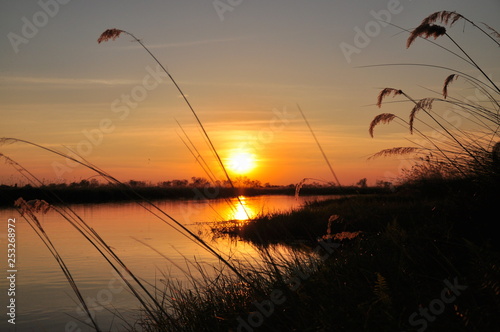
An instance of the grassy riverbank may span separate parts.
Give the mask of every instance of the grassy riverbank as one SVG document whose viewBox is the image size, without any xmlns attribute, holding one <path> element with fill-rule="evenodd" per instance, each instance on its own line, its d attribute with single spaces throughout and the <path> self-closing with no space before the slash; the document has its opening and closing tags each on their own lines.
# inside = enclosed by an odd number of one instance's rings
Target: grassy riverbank
<svg viewBox="0 0 500 332">
<path fill-rule="evenodd" d="M 301 209 L 287 212 L 262 215 L 243 225 L 233 222 L 229 222 L 215 228 L 214 231 L 240 237 L 258 244 L 280 243 L 294 241 L 313 242 L 328 233 L 351 232 L 375 233 L 383 231 L 389 224 L 398 224 L 407 232 L 413 233 L 421 231 L 428 236 L 438 233 L 453 231 L 454 236 L 461 236 L 476 241 L 483 241 L 495 235 L 487 230 L 493 228 L 497 189 L 476 184 L 466 180 L 443 180 L 415 184 L 398 188 L 396 192 L 348 196 L 335 200 L 310 203 Z"/>
<path fill-rule="evenodd" d="M 443 11 L 429 15 L 410 35 L 405 46 L 409 47 L 419 38 L 448 38 L 457 49 L 442 48 L 475 68 L 480 79 L 462 69 L 458 70 L 437 65 L 406 64 L 448 71 L 440 96 L 414 97 L 412 92 L 391 87 L 381 89 L 376 103 L 379 108 L 390 97 L 401 98 L 410 105 L 409 114 L 381 113 L 375 116 L 367 128 L 371 136 L 379 125 L 394 122 L 408 127 L 412 146 L 398 146 L 382 150 L 371 157 L 392 156 L 415 159 L 416 164 L 404 171 L 397 183 L 406 183 L 392 191 L 387 188 L 359 188 L 367 184 L 365 178 L 358 187 L 308 188 L 303 180 L 298 186 L 239 188 L 231 180 L 223 162 L 195 111 L 171 75 L 165 70 L 196 119 L 226 179 L 210 181 L 174 181 L 164 182 L 166 187 L 144 186 L 138 181 L 122 182 L 82 158 L 78 160 L 54 149 L 16 138 L 2 138 L 0 144 L 24 143 L 91 169 L 101 179 L 113 185 L 92 185 L 87 179 L 75 185 L 46 185 L 10 158 L 1 155 L 36 187 L 0 187 L 0 202 L 9 206 L 20 196 L 17 207 L 56 259 L 95 329 L 102 330 L 89 309 L 85 298 L 36 215 L 52 210 L 60 214 L 88 240 L 117 272 L 141 305 L 143 315 L 128 329 L 145 331 L 500 331 L 500 242 L 496 226 L 500 183 L 499 98 L 500 88 L 447 31 L 458 19 L 472 25 L 499 47 L 498 32 L 488 26 L 488 32 L 457 12 Z M 166 276 L 153 285 L 145 283 L 129 269 L 111 246 L 71 209 L 59 208 L 64 203 L 90 203 L 138 200 L 140 206 L 215 257 L 220 264 L 207 271 L 199 262 L 186 260 L 187 267 L 184 271 L 189 282 L 181 286 Z M 296 211 L 263 215 L 247 222 L 229 221 L 215 225 L 213 229 L 215 236 L 237 237 L 253 243 L 261 249 L 262 261 L 250 262 L 234 259 L 235 255 L 220 252 L 200 233 L 196 233 L 155 205 L 154 200 L 175 198 L 192 199 L 213 199 L 240 195 L 295 194 L 299 188 L 301 195 L 316 194 L 345 195 L 337 200 L 312 203 Z M 144 44 L 130 32 L 110 28 L 101 35 L 98 42 L 114 40 L 124 33 L 134 39 L 164 68 Z M 451 83 L 458 79 L 473 91 L 478 100 L 450 95 Z M 209 183 L 220 184 L 221 188 L 210 187 Z M 166 265 L 172 263 L 169 257 L 164 256 Z M 324 154 L 334 177 L 335 172 Z"/>
<path fill-rule="evenodd" d="M 174 325 L 180 327 L 165 329 L 176 331 L 368 331 L 423 331 L 426 327 L 430 331 L 494 331 L 500 327 L 500 281 L 498 234 L 494 232 L 495 220 L 488 216 L 495 211 L 496 188 L 459 181 L 441 181 L 403 188 L 393 194 L 357 196 L 310 204 L 296 211 L 263 216 L 243 225 L 225 225 L 214 230 L 251 241 L 265 248 L 272 248 L 271 243 L 290 244 L 296 248 L 291 258 L 284 259 L 271 254 L 267 259 L 267 263 L 260 266 L 241 266 L 250 283 L 245 283 L 222 272 L 219 278 L 207 280 L 193 291 L 184 291 L 167 287 L 167 298 L 176 294 L 175 301 L 169 301 L 178 309 Z M 148 328 L 153 331 L 162 330 L 165 326 L 159 328 L 150 322 Z"/>
</svg>

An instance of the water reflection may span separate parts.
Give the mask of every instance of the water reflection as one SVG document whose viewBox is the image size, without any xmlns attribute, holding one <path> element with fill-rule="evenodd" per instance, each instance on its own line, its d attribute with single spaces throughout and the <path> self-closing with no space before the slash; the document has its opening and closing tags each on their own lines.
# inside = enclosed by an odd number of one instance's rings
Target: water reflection
<svg viewBox="0 0 500 332">
<path fill-rule="evenodd" d="M 228 220 L 246 221 L 255 217 L 257 212 L 257 207 L 254 202 L 249 201 L 245 196 L 239 196 L 238 199 L 235 199 L 231 207 L 229 212 L 229 216 Z"/>
<path fill-rule="evenodd" d="M 154 285 L 165 272 L 169 279 L 189 282 L 184 272 L 175 266 L 185 267 L 194 258 L 205 266 L 217 267 L 220 263 L 217 257 L 204 250 L 187 237 L 183 236 L 137 204 L 131 203 L 109 204 L 75 205 L 70 207 L 111 246 L 127 267 L 148 284 Z M 24 306 L 18 317 L 17 331 L 31 331 L 34 325 L 40 330 L 64 330 L 70 314 L 74 318 L 75 330 L 91 331 L 77 319 L 82 319 L 73 298 L 67 295 L 71 290 L 57 263 L 34 232 L 14 209 L 0 210 L 0 228 L 7 228 L 6 221 L 13 217 L 17 217 L 16 230 L 23 253 L 18 268 L 24 272 L 16 285 L 24 291 L 17 297 Z M 179 200 L 158 202 L 159 206 L 196 234 L 202 225 L 224 220 L 235 220 L 242 223 L 263 213 L 289 210 L 317 197 L 301 198 L 297 200 L 292 196 L 240 196 L 239 198 L 212 200 Z M 92 245 L 61 216 L 51 212 L 41 217 L 40 221 L 84 292 L 85 298 L 98 299 L 108 289 L 109 281 L 115 278 L 114 271 Z M 207 238 L 213 248 L 236 261 L 248 262 L 261 260 L 258 249 L 243 241 L 225 238 L 213 240 L 210 233 Z M 112 298 L 106 299 L 106 306 L 102 305 L 100 311 L 94 310 L 100 324 L 111 326 L 116 319 L 115 313 L 104 309 L 113 308 L 122 314 L 138 308 L 137 300 L 125 290 L 119 293 L 112 293 Z M 113 326 L 112 330 L 120 330 L 118 326 Z M 221 273 L 217 268 L 213 275 Z M 4 331 L 2 323 L 0 323 L 0 330 Z M 136 322 L 132 316 L 131 323 Z M 144 242 L 147 246 L 134 239 Z"/>
</svg>

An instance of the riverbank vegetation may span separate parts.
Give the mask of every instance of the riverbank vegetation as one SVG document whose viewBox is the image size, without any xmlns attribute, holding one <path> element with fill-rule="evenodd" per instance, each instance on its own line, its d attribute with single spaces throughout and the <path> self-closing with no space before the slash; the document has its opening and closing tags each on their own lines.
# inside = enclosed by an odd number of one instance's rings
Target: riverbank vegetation
<svg viewBox="0 0 500 332">
<path fill-rule="evenodd" d="M 404 174 L 397 186 L 382 186 L 371 192 L 363 180 L 349 192 L 347 187 L 308 187 L 304 185 L 284 187 L 239 187 L 229 179 L 230 187 L 220 186 L 222 195 L 246 194 L 280 193 L 301 194 L 330 190 L 337 194 L 349 194 L 339 199 L 312 203 L 291 212 L 265 214 L 248 221 L 228 221 L 214 225 L 212 230 L 215 236 L 237 237 L 255 244 L 261 254 L 260 262 L 236 261 L 223 257 L 210 246 L 210 242 L 196 234 L 155 205 L 152 199 L 168 193 L 192 199 L 194 190 L 207 189 L 206 183 L 195 186 L 196 181 L 150 187 L 135 182 L 123 183 L 90 164 L 84 165 L 109 182 L 109 187 L 83 182 L 74 185 L 2 188 L 2 192 L 24 190 L 25 200 L 18 200 L 18 207 L 50 249 L 50 241 L 34 214 L 51 209 L 58 211 L 94 245 L 116 271 L 126 271 L 123 281 L 134 280 L 126 284 L 143 308 L 142 316 L 134 323 L 126 322 L 128 330 L 157 331 L 407 331 L 494 331 L 500 329 L 500 239 L 496 231 L 498 191 L 500 187 L 499 100 L 500 90 L 486 74 L 481 80 L 449 68 L 441 68 L 452 72 L 445 80 L 441 98 L 414 98 L 400 89 L 384 88 L 376 100 L 379 107 L 388 96 L 402 96 L 412 105 L 407 122 L 401 115 L 383 113 L 375 117 L 368 129 L 372 136 L 376 125 L 399 121 L 421 140 L 416 146 L 389 148 L 378 153 L 373 157 L 414 154 L 417 163 Z M 210 270 L 195 262 L 187 262 L 186 284 L 175 283 L 166 276 L 156 285 L 146 285 L 128 269 L 101 237 L 80 218 L 48 202 L 29 202 L 30 195 L 40 200 L 43 189 L 52 198 L 64 197 L 64 202 L 71 202 L 71 195 L 118 199 L 111 188 L 116 188 L 218 258 L 221 263 Z M 408 46 L 420 38 L 451 37 L 445 29 L 460 19 L 477 28 L 498 44 L 498 33 L 489 34 L 473 22 L 454 12 L 440 12 L 429 16 L 409 35 Z M 450 96 L 450 85 L 458 76 L 485 98 L 479 101 L 461 101 Z M 467 124 L 460 128 L 432 108 L 435 103 L 447 104 Z M 459 51 L 453 53 L 484 75 L 480 67 L 457 45 Z M 117 38 L 124 30 L 110 29 L 101 36 L 100 41 Z M 54 255 L 78 295 L 76 284 L 55 250 Z M 85 307 L 84 296 L 77 297 Z M 92 320 L 95 329 L 100 330 L 98 323 Z"/>
<path fill-rule="evenodd" d="M 64 202 L 69 204 L 82 203 L 93 203 L 126 202 L 144 199 L 152 200 L 173 199 L 182 199 L 205 200 L 242 196 L 273 195 L 297 195 L 297 187 L 293 184 L 285 186 L 271 185 L 272 184 L 261 185 L 258 181 L 246 179 L 240 181 L 236 178 L 234 187 L 224 184 L 217 186 L 212 185 L 205 178 L 194 177 L 189 181 L 185 179 L 181 180 L 164 181 L 157 184 L 147 183 L 140 181 L 131 180 L 120 185 L 114 183 L 102 184 L 96 181 L 83 180 L 79 182 L 54 184 L 46 184 L 18 186 L 0 185 L 0 207 L 13 207 L 13 203 L 21 196 L 26 200 L 42 199 L 51 204 L 59 204 L 58 200 L 53 197 L 64 197 Z M 372 187 L 355 185 L 341 187 L 315 183 L 311 183 L 300 187 L 300 196 L 313 195 L 336 195 L 381 193 L 390 191 L 390 186 L 382 185 Z"/>
<path fill-rule="evenodd" d="M 496 313 L 500 308 L 499 236 L 494 231 L 496 221 L 489 216 L 495 212 L 496 189 L 444 180 L 428 187 L 423 184 L 408 186 L 393 194 L 356 196 L 310 204 L 296 211 L 266 215 L 243 225 L 227 225 L 215 230 L 245 239 L 265 248 L 272 248 L 274 244 L 287 244 L 297 252 L 316 252 L 307 259 L 296 259 L 290 267 L 278 260 L 267 260 L 270 271 L 274 265 L 281 267 L 271 273 L 250 269 L 252 275 L 260 275 L 262 280 L 255 282 L 259 285 L 271 275 L 272 281 L 262 295 L 242 287 L 237 293 L 251 294 L 245 304 L 233 309 L 231 316 L 227 314 L 228 308 L 214 310 L 213 321 L 220 324 L 229 320 L 222 330 L 237 326 L 247 326 L 260 331 L 284 330 L 311 331 L 424 331 L 427 327 L 431 331 L 451 330 L 455 331 L 494 330 L 500 326 Z M 269 302 L 275 289 L 286 291 L 286 301 Z M 218 313 L 225 311 L 224 321 L 217 321 Z M 436 193 L 434 185 L 439 185 L 440 190 Z M 330 252 L 321 246 L 326 243 Z M 265 316 L 272 306 L 272 314 Z"/>
<path fill-rule="evenodd" d="M 373 136 L 375 126 L 396 121 L 408 127 L 415 145 L 384 149 L 372 157 L 413 155 L 417 163 L 400 178 L 400 185 L 390 194 L 347 197 L 327 202 L 313 203 L 295 211 L 262 215 L 247 222 L 227 222 L 213 227 L 216 234 L 242 238 L 261 247 L 266 258 L 264 268 L 244 267 L 251 279 L 251 284 L 232 282 L 242 286 L 225 293 L 222 287 L 216 298 L 208 300 L 202 295 L 213 286 L 207 281 L 190 300 L 203 303 L 204 314 L 200 315 L 199 305 L 180 316 L 192 318 L 181 322 L 187 331 L 206 330 L 252 331 L 256 330 L 269 331 L 426 331 L 492 331 L 500 329 L 500 321 L 496 314 L 500 309 L 500 272 L 499 237 L 496 231 L 498 190 L 500 183 L 499 88 L 483 70 L 446 30 L 459 20 L 477 29 L 498 46 L 500 34 L 487 25 L 485 29 L 458 13 L 443 11 L 432 14 L 410 33 L 407 46 L 411 46 L 417 39 L 448 38 L 458 51 L 443 48 L 478 71 L 481 78 L 450 68 L 428 65 L 417 65 L 451 72 L 445 79 L 440 98 L 415 98 L 402 89 L 384 88 L 376 99 L 378 107 L 388 96 L 402 96 L 411 104 L 408 122 L 403 116 L 384 112 L 375 117 L 369 126 L 369 133 Z M 275 244 L 287 244 L 299 252 L 310 252 L 309 259 L 287 260 L 291 265 L 264 253 Z M 458 79 L 474 90 L 476 99 L 451 97 L 450 84 Z M 232 301 L 234 294 L 246 296 L 245 301 Z M 151 330 L 170 330 L 167 326 L 153 326 Z M 446 106 L 444 111 L 434 109 L 438 103 Z M 252 284 L 266 287 L 254 289 Z"/>
</svg>

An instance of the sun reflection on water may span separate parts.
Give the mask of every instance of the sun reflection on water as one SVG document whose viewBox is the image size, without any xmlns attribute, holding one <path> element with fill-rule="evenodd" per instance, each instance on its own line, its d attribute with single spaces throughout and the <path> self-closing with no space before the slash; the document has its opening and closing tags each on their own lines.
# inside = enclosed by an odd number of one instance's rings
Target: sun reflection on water
<svg viewBox="0 0 500 332">
<path fill-rule="evenodd" d="M 253 204 L 244 196 L 239 196 L 238 199 L 231 200 L 233 204 L 230 208 L 229 206 L 226 214 L 227 216 L 227 220 L 246 221 L 255 217 L 257 213 L 257 206 L 253 206 Z"/>
</svg>

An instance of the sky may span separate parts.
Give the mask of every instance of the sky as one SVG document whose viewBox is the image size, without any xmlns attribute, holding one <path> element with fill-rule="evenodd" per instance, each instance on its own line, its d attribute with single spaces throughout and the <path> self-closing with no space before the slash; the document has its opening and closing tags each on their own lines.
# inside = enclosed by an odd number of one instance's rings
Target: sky
<svg viewBox="0 0 500 332">
<path fill-rule="evenodd" d="M 385 148 L 411 145 L 407 129 L 395 124 L 377 127 L 374 139 L 369 136 L 368 127 L 373 117 L 382 112 L 397 112 L 404 118 L 412 108 L 409 103 L 389 103 L 380 110 L 375 104 L 379 91 L 387 86 L 402 89 L 421 99 L 433 93 L 426 89 L 439 90 L 449 71 L 426 67 L 372 65 L 420 63 L 448 66 L 476 75 L 474 70 L 449 53 L 423 40 L 406 49 L 407 29 L 415 28 L 429 14 L 442 10 L 456 11 L 476 22 L 485 22 L 497 29 L 500 2 L 496 0 L 464 1 L 398 0 L 355 1 L 323 0 L 250 0 L 117 1 L 41 0 L 37 1 L 3 1 L 0 5 L 0 136 L 26 140 L 73 156 L 77 154 L 123 181 L 132 180 L 155 182 L 206 175 L 193 154 L 200 154 L 218 177 L 223 178 L 192 113 L 169 77 L 164 74 L 151 56 L 127 35 L 98 45 L 97 40 L 102 32 L 111 28 L 126 30 L 141 40 L 167 69 L 188 99 L 232 176 L 245 175 L 262 183 L 285 184 L 297 183 L 306 178 L 334 181 L 333 176 L 299 110 L 303 112 L 341 184 L 351 185 L 366 177 L 370 185 L 380 180 L 393 181 L 411 161 L 406 158 L 367 159 L 372 155 Z M 74 182 L 93 176 L 92 172 L 63 158 L 26 144 L 0 145 L 0 153 L 14 160 L 45 182 Z M 497 48 L 470 25 L 458 22 L 449 31 L 491 74 L 498 71 Z M 10 184 L 22 181 L 22 177 L 11 165 L 1 162 L 0 183 Z M 239 173 L 234 164 L 235 155 L 244 155 L 255 166 L 246 173 Z M 455 93 L 465 97 L 470 92 L 457 86 Z M 443 45 L 453 47 L 445 39 Z"/>
</svg>

